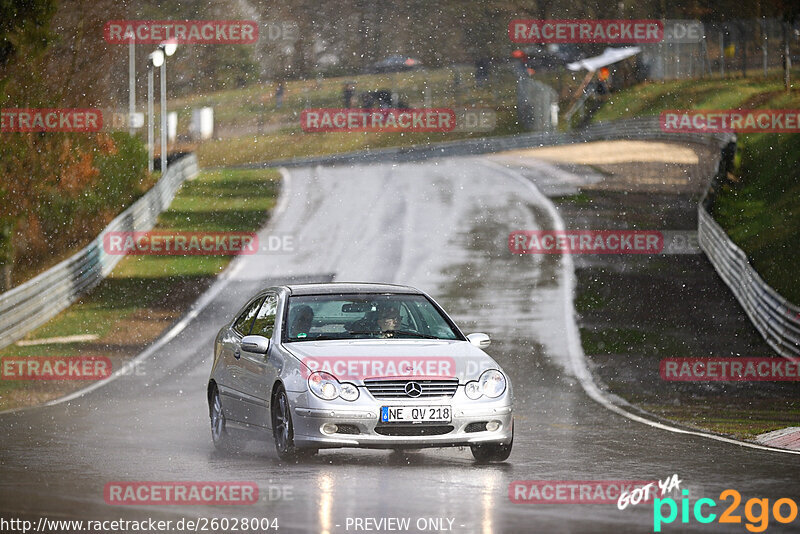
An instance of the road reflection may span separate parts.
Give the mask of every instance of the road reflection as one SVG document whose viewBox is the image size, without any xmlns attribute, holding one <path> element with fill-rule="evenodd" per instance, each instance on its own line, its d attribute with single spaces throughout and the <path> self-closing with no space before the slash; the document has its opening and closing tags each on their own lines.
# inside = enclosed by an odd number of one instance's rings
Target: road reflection
<svg viewBox="0 0 800 534">
<path fill-rule="evenodd" d="M 317 485 L 319 493 L 319 502 L 318 513 L 320 532 L 322 534 L 330 534 L 331 530 L 331 514 L 333 499 L 333 479 L 331 475 L 327 473 L 319 473 L 317 476 Z"/>
</svg>

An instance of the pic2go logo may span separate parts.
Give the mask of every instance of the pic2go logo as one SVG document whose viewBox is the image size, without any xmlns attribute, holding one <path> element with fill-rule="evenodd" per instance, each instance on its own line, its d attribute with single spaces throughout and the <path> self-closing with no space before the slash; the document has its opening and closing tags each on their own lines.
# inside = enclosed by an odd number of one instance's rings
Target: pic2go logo
<svg viewBox="0 0 800 534">
<path fill-rule="evenodd" d="M 696 521 L 705 524 L 713 522 L 718 516 L 709 510 L 718 505 L 713 499 L 703 498 L 696 501 L 692 507 L 690 503 L 688 490 L 681 490 L 684 496 L 681 500 L 680 512 L 681 516 L 681 523 L 686 524 L 690 523 L 690 510 Z M 748 532 L 763 532 L 768 528 L 770 515 L 769 499 L 763 498 L 751 498 L 744 505 L 744 515 L 748 522 L 744 525 Z M 653 500 L 653 524 L 654 532 L 661 532 L 663 524 L 671 524 L 676 520 L 679 512 L 678 504 L 671 498 L 658 499 Z M 785 524 L 793 522 L 798 517 L 798 506 L 794 500 L 787 498 L 776 499 L 771 509 L 771 514 L 777 522 Z M 739 491 L 732 489 L 726 489 L 719 496 L 720 501 L 726 501 L 731 498 L 732 502 L 719 517 L 718 522 L 729 524 L 742 524 L 742 516 L 734 515 L 742 500 Z M 665 507 L 669 514 L 665 516 Z M 788 513 L 783 513 L 788 507 Z"/>
</svg>

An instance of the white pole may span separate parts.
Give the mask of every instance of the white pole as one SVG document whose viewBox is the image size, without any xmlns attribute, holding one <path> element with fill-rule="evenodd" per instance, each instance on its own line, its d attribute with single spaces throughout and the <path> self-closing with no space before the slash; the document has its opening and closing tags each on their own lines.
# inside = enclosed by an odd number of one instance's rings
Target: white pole
<svg viewBox="0 0 800 534">
<path fill-rule="evenodd" d="M 161 141 L 161 175 L 164 176 L 167 170 L 167 124 L 166 91 L 166 56 L 161 66 L 160 77 L 161 101 L 160 105 L 161 127 L 160 131 Z"/>
<path fill-rule="evenodd" d="M 784 22 L 783 26 L 784 34 L 784 82 L 786 91 L 790 91 L 791 87 L 790 78 L 790 73 L 792 64 L 791 60 L 789 39 L 791 34 L 791 28 L 789 22 Z"/>
<path fill-rule="evenodd" d="M 129 128 L 129 132 L 132 137 L 135 133 L 135 129 L 133 126 L 133 115 L 135 112 L 135 45 L 133 36 L 130 36 L 129 45 L 129 113 L 128 118 Z"/>
<path fill-rule="evenodd" d="M 148 139 L 147 143 L 148 149 L 148 171 L 152 173 L 154 169 L 154 68 L 151 63 L 148 67 L 148 105 L 147 109 L 148 115 Z"/>
</svg>

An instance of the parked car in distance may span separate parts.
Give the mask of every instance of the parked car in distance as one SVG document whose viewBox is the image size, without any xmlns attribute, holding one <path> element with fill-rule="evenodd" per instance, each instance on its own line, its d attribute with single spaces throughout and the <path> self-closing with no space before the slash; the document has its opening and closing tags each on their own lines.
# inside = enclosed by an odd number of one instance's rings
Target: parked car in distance
<svg viewBox="0 0 800 534">
<path fill-rule="evenodd" d="M 366 69 L 368 73 L 381 73 L 402 72 L 409 71 L 414 69 L 421 68 L 422 65 L 420 61 L 412 57 L 399 55 L 393 55 L 372 64 Z"/>
</svg>

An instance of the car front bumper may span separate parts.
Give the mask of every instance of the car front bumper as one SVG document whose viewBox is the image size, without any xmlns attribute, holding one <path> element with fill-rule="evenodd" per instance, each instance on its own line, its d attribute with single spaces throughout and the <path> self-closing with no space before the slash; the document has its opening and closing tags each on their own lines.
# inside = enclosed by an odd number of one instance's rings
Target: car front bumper
<svg viewBox="0 0 800 534">
<path fill-rule="evenodd" d="M 485 444 L 504 444 L 511 441 L 513 426 L 513 409 L 510 395 L 506 394 L 495 400 L 485 399 L 474 401 L 467 399 L 463 394 L 463 388 L 459 387 L 459 393 L 454 398 L 428 398 L 423 402 L 400 399 L 361 399 L 356 404 L 337 402 L 328 404 L 304 393 L 291 399 L 295 445 L 305 448 L 331 448 L 348 447 L 371 448 L 416 448 L 462 446 Z M 452 411 L 451 422 L 421 423 L 381 423 L 379 419 L 381 406 L 397 406 L 410 407 L 427 405 L 450 406 Z M 335 424 L 340 431 L 328 434 L 321 429 L 327 424 Z M 499 427 L 492 431 L 481 429 L 481 424 L 495 422 Z"/>
</svg>

